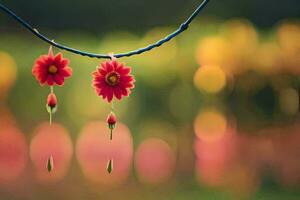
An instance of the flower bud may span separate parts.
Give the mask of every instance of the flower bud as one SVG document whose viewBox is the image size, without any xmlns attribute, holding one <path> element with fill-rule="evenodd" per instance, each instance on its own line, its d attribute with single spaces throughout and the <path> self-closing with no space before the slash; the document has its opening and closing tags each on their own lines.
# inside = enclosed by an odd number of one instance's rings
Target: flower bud
<svg viewBox="0 0 300 200">
<path fill-rule="evenodd" d="M 51 154 L 49 158 L 48 158 L 46 166 L 47 170 L 49 173 L 53 170 L 54 166 L 54 160 L 52 155 Z"/>
<path fill-rule="evenodd" d="M 110 129 L 114 129 L 117 119 L 114 113 L 112 111 L 108 116 L 106 121 L 108 125 L 108 126 Z"/>
<path fill-rule="evenodd" d="M 57 108 L 57 99 L 55 94 L 54 93 L 50 93 L 48 96 L 47 100 L 46 109 L 47 109 L 48 113 L 52 114 L 56 112 Z"/>
<path fill-rule="evenodd" d="M 113 170 L 113 161 L 114 160 L 110 159 L 107 164 L 107 172 L 110 174 Z"/>
<path fill-rule="evenodd" d="M 55 94 L 54 93 L 50 93 L 48 96 L 47 101 L 47 105 L 51 108 L 52 108 L 56 107 L 57 103 L 57 99 Z"/>
</svg>

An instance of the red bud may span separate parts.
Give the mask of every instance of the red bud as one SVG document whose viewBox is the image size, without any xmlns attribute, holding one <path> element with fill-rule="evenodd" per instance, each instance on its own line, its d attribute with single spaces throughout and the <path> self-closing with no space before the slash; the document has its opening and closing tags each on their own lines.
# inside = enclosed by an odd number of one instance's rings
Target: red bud
<svg viewBox="0 0 300 200">
<path fill-rule="evenodd" d="M 106 121 L 109 127 L 109 128 L 113 129 L 116 123 L 117 119 L 114 113 L 112 111 L 108 116 Z"/>
<path fill-rule="evenodd" d="M 57 99 L 55 94 L 54 93 L 50 93 L 48 96 L 47 101 L 47 105 L 52 108 L 56 107 L 57 103 Z"/>
</svg>

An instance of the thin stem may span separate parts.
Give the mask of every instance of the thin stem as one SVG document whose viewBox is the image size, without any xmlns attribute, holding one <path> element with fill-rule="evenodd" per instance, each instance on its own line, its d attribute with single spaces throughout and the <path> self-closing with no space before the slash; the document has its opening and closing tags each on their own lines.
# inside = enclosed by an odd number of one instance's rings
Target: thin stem
<svg viewBox="0 0 300 200">
<path fill-rule="evenodd" d="M 48 38 L 42 34 L 35 28 L 34 28 L 28 23 L 11 10 L 2 4 L 0 2 L 0 10 L 1 10 L 9 16 L 16 20 L 19 23 L 26 29 L 36 36 L 37 37 L 45 42 L 58 48 L 64 50 L 69 51 L 69 52 L 83 56 L 87 56 L 93 58 L 100 58 L 111 59 L 111 56 L 107 54 L 99 54 L 91 53 L 83 51 L 70 47 L 54 42 L 54 40 Z M 125 57 L 129 57 L 135 55 L 141 54 L 145 52 L 149 51 L 166 43 L 187 29 L 188 29 L 189 25 L 194 19 L 203 9 L 207 4 L 210 0 L 203 0 L 202 2 L 188 18 L 185 22 L 180 25 L 179 28 L 172 33 L 154 43 L 142 48 L 127 52 L 124 53 L 114 54 L 114 57 L 118 58 Z"/>
<path fill-rule="evenodd" d="M 49 112 L 49 122 L 51 126 L 52 124 L 52 112 Z"/>
<path fill-rule="evenodd" d="M 110 128 L 110 141 L 112 141 L 113 133 L 113 128 Z M 111 104 L 111 112 L 114 112 L 114 102 L 112 99 Z"/>
<path fill-rule="evenodd" d="M 111 104 L 111 112 L 114 112 L 114 103 L 112 99 Z"/>
<path fill-rule="evenodd" d="M 114 129 L 110 128 L 110 141 L 112 141 L 113 135 L 113 130 Z"/>
<path fill-rule="evenodd" d="M 52 109 L 51 107 L 49 114 L 49 122 L 51 126 L 52 124 Z M 54 87 L 52 86 L 50 86 L 50 92 L 53 93 L 54 93 Z"/>
</svg>

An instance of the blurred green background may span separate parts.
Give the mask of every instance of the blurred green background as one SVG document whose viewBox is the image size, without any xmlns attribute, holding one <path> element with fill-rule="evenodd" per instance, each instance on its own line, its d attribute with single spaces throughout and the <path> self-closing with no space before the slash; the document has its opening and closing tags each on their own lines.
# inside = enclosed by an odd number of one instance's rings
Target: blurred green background
<svg viewBox="0 0 300 200">
<path fill-rule="evenodd" d="M 45 105 L 49 88 L 40 86 L 30 72 L 34 62 L 39 55 L 47 53 L 49 46 L 30 34 L 4 14 L 0 13 L 0 199 L 73 199 L 160 199 L 164 200 L 189 199 L 300 199 L 300 129 L 299 125 L 300 53 L 300 2 L 296 0 L 276 1 L 256 1 L 211 0 L 207 7 L 186 32 L 159 48 L 141 55 L 119 59 L 132 67 L 136 80 L 136 86 L 130 97 L 114 104 L 119 121 L 111 145 L 108 140 L 108 130 L 104 122 L 111 106 L 97 96 L 91 85 L 91 74 L 102 60 L 93 59 L 63 52 L 65 58 L 69 58 L 74 72 L 72 78 L 67 79 L 64 86 L 54 88 L 58 101 L 58 110 L 54 117 L 55 125 L 49 126 Z M 132 50 L 149 44 L 174 31 L 200 2 L 195 0 L 107 1 L 102 0 L 70 1 L 45 0 L 35 1 L 3 0 L 3 4 L 15 11 L 41 32 L 59 43 L 86 51 L 102 53 L 112 52 L 117 53 Z M 106 171 L 106 162 L 112 156 L 114 160 L 114 171 L 110 176 Z M 46 165 L 49 155 L 53 155 L 54 167 L 52 173 L 47 172 Z"/>
</svg>

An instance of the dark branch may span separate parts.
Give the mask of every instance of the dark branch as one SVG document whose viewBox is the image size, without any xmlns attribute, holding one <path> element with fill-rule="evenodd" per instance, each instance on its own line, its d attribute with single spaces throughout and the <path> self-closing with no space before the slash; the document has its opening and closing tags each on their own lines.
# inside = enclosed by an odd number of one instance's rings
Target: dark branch
<svg viewBox="0 0 300 200">
<path fill-rule="evenodd" d="M 60 49 L 84 56 L 87 56 L 93 58 L 103 58 L 110 59 L 111 57 L 110 55 L 106 54 L 96 54 L 82 51 L 66 46 L 57 43 L 38 32 L 38 30 L 34 28 L 30 25 L 24 20 L 15 13 L 5 6 L 0 3 L 0 9 L 5 13 L 14 19 L 18 22 L 25 28 L 33 34 L 42 40 Z M 127 57 L 140 54 L 151 50 L 155 48 L 160 46 L 169 41 L 173 38 L 177 36 L 182 32 L 188 29 L 189 25 L 193 20 L 200 12 L 206 5 L 209 1 L 210 0 L 203 0 L 203 1 L 196 9 L 187 20 L 183 23 L 181 25 L 178 29 L 164 38 L 154 43 L 142 48 L 124 53 L 115 54 L 114 57 L 119 58 L 123 57 Z"/>
</svg>

